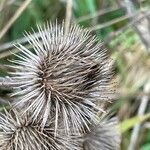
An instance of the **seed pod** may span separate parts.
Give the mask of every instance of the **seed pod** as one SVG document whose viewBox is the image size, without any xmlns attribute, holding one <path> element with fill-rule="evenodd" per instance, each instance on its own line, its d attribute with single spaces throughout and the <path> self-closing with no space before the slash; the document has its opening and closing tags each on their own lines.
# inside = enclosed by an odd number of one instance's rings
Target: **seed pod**
<svg viewBox="0 0 150 150">
<path fill-rule="evenodd" d="M 26 115 L 26 114 L 22 116 L 18 113 L 18 111 L 14 109 L 7 113 L 6 109 L 4 114 L 0 113 L 0 150 L 50 150 L 78 150 L 78 146 L 76 143 L 76 141 L 64 134 L 64 129 L 60 128 L 58 130 L 58 134 L 55 136 L 54 124 L 53 121 L 48 121 L 52 123 L 50 123 L 45 125 L 44 129 L 41 130 L 41 128 L 39 122 L 32 122 L 32 118 L 28 117 L 31 115 Z"/>
<path fill-rule="evenodd" d="M 12 73 L 12 78 L 16 85 L 17 92 L 12 95 L 19 95 L 19 99 L 15 102 L 15 106 L 22 108 L 22 112 L 24 113 L 29 110 L 33 112 L 32 115 L 33 118 L 42 120 L 42 126 L 44 127 L 49 117 L 55 117 L 55 131 L 57 131 L 58 121 L 62 119 L 65 131 L 70 132 L 68 127 L 72 126 L 75 132 L 84 132 L 86 127 L 89 131 L 89 124 L 97 122 L 97 112 L 105 112 L 96 104 L 110 101 L 113 97 L 114 93 L 114 89 L 111 88 L 110 82 L 113 78 L 112 63 L 102 42 L 98 42 L 96 38 L 88 31 L 80 28 L 74 25 L 70 26 L 69 32 L 65 34 L 63 22 L 61 25 L 48 23 L 44 27 L 38 26 L 39 36 L 36 36 L 26 32 L 31 49 L 31 50 L 20 44 L 15 46 L 23 53 L 16 56 L 20 59 L 12 61 L 15 64 L 11 66 L 19 70 L 15 73 Z"/>
<path fill-rule="evenodd" d="M 98 125 L 92 126 L 91 127 L 91 131 L 84 136 L 83 149 L 84 150 L 119 150 L 120 148 L 120 143 L 121 137 L 120 139 L 120 134 L 117 128 L 117 119 L 115 118 L 110 119 L 106 118 L 104 119 L 102 119 Z"/>
</svg>

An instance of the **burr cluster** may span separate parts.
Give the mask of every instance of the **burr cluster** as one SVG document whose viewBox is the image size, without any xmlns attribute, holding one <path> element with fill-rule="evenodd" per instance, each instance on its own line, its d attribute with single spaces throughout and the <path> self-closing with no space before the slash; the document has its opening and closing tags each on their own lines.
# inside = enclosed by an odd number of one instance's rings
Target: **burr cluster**
<svg viewBox="0 0 150 150">
<path fill-rule="evenodd" d="M 109 56 L 108 52 L 103 43 L 99 41 L 96 37 L 92 35 L 90 31 L 83 29 L 76 25 L 71 25 L 67 34 L 65 32 L 64 23 L 59 24 L 55 23 L 48 23 L 42 26 L 37 26 L 40 35 L 31 34 L 26 32 L 26 36 L 28 37 L 29 48 L 18 43 L 14 46 L 21 51 L 16 55 L 18 59 L 11 60 L 12 64 L 11 67 L 17 71 L 15 72 L 11 72 L 11 78 L 15 85 L 15 89 L 11 96 L 15 96 L 15 100 L 13 103 L 9 112 L 5 110 L 5 112 L 0 115 L 0 150 L 72 150 L 115 150 L 119 149 L 120 139 L 120 135 L 116 128 L 117 123 L 117 119 L 106 117 L 106 109 L 104 106 L 111 102 L 114 98 L 116 92 L 115 83 L 112 82 L 114 78 L 113 63 Z"/>
</svg>

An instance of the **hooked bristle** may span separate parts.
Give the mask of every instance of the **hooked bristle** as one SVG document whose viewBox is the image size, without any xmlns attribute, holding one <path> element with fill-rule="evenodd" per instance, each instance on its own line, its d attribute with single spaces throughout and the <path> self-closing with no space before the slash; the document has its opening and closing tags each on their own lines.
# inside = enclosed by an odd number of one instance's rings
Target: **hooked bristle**
<svg viewBox="0 0 150 150">
<path fill-rule="evenodd" d="M 14 63 L 13 68 L 15 68 L 15 63 L 18 71 L 12 74 L 12 78 L 16 85 L 17 92 L 12 95 L 19 95 L 19 99 L 15 102 L 15 106 L 22 108 L 22 112 L 32 111 L 32 117 L 36 120 L 37 118 L 42 121 L 42 126 L 44 127 L 49 117 L 55 117 L 55 131 L 57 131 L 58 121 L 60 118 L 63 122 L 64 128 L 69 133 L 69 127 L 72 126 L 75 132 L 84 132 L 87 128 L 89 131 L 89 124 L 98 122 L 97 115 L 98 111 L 103 112 L 105 111 L 96 104 L 110 101 L 113 97 L 114 93 L 114 89 L 111 88 L 111 81 L 113 78 L 112 63 L 102 42 L 98 42 L 96 38 L 88 31 L 77 26 L 72 25 L 66 35 L 63 22 L 61 25 L 48 23 L 44 27 L 38 26 L 39 36 L 35 36 L 27 32 L 28 41 L 31 47 L 31 50 L 20 44 L 15 45 L 22 53 L 17 55 L 19 59 L 13 61 Z"/>
</svg>

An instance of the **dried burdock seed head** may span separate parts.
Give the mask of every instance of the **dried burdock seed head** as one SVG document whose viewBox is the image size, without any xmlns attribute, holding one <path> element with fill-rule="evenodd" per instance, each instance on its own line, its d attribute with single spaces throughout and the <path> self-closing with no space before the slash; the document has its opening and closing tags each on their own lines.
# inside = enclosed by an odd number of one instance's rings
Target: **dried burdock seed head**
<svg viewBox="0 0 150 150">
<path fill-rule="evenodd" d="M 71 139 L 64 134 L 62 129 L 58 130 L 58 132 L 57 136 L 54 135 L 55 131 L 54 130 L 54 124 L 53 122 L 47 125 L 41 131 L 41 128 L 39 124 L 34 122 L 33 124 L 32 121 L 27 115 L 21 116 L 20 115 L 17 110 L 11 110 L 11 112 L 4 111 L 6 112 L 4 114 L 0 114 L 0 150 L 65 150 L 78 150 L 78 148 L 75 141 L 71 141 Z"/>
<path fill-rule="evenodd" d="M 97 121 L 97 111 L 103 111 L 101 108 L 97 107 L 97 103 L 110 101 L 113 97 L 114 91 L 110 82 L 113 77 L 112 66 L 112 62 L 107 55 L 107 51 L 104 47 L 103 43 L 97 41 L 97 40 L 89 31 L 82 29 L 77 26 L 71 26 L 68 33 L 66 35 L 64 29 L 64 24 L 52 24 L 47 23 L 44 27 L 38 26 L 39 36 L 35 36 L 27 33 L 28 40 L 32 50 L 27 49 L 25 46 L 18 44 L 16 47 L 23 53 L 17 55 L 19 59 L 12 62 L 16 63 L 12 67 L 18 69 L 18 72 L 12 74 L 12 79 L 19 86 L 15 87 L 19 90 L 13 94 L 21 96 L 15 104 L 16 106 L 21 107 L 23 112 L 29 110 L 33 112 L 32 117 L 42 119 L 43 128 L 49 116 L 55 116 L 55 129 L 57 129 L 58 120 L 62 118 L 65 130 L 69 132 L 69 126 L 73 126 L 73 128 L 76 132 L 80 131 L 84 131 L 85 127 L 88 129 L 89 123 Z"/>
<path fill-rule="evenodd" d="M 91 126 L 91 131 L 84 136 L 83 149 L 84 150 L 119 150 L 120 148 L 120 142 L 121 140 L 119 130 L 117 127 L 117 124 L 118 122 L 116 118 L 110 118 L 112 119 L 105 118 L 105 119 L 103 118 L 98 125 L 94 126 Z"/>
</svg>

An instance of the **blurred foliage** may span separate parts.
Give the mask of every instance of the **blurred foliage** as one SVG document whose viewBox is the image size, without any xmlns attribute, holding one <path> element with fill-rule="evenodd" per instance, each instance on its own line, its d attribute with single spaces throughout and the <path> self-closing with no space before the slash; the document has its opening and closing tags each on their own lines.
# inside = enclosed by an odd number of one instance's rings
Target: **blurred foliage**
<svg viewBox="0 0 150 150">
<path fill-rule="evenodd" d="M 129 144 L 132 131 L 132 129 L 128 129 L 130 124 L 130 128 L 135 124 L 141 120 L 137 120 L 137 110 L 139 106 L 141 97 L 142 97 L 143 88 L 150 78 L 150 59 L 149 55 L 143 46 L 141 42 L 137 33 L 129 25 L 125 30 L 109 39 L 111 35 L 129 24 L 129 19 L 124 19 L 123 21 L 119 21 L 116 23 L 105 26 L 102 29 L 93 31 L 99 39 L 104 40 L 109 48 L 111 55 L 115 62 L 116 70 L 117 77 L 119 81 L 119 91 L 121 95 L 118 99 L 112 106 L 112 110 L 117 113 L 121 121 L 125 122 L 123 127 L 127 131 L 123 133 L 122 140 L 122 150 L 126 150 Z M 57 17 L 59 22 L 65 19 L 66 4 L 66 0 L 33 0 L 29 6 L 15 22 L 11 27 L 8 32 L 5 36 L 0 42 L 0 44 L 18 39 L 24 36 L 23 35 L 24 31 L 31 31 L 31 27 L 36 30 L 36 24 L 42 24 L 48 20 L 55 21 Z M 78 21 L 82 17 L 88 15 L 93 16 L 93 17 L 80 22 L 79 21 L 79 25 L 86 27 L 93 27 L 97 25 L 106 23 L 118 18 L 123 17 L 126 13 L 121 4 L 121 0 L 73 0 L 73 8 L 72 13 L 74 21 Z M 23 0 L 0 0 L 0 30 L 4 27 L 7 22 L 13 15 L 19 7 L 22 4 Z M 150 150 L 150 130 L 146 128 L 142 128 L 142 132 L 140 134 L 141 138 L 139 140 L 138 149 L 145 150 Z M 9 67 L 3 65 L 8 63 L 8 59 L 12 59 L 12 56 L 6 58 L 0 59 L 0 76 L 5 76 L 9 70 Z M 150 4 L 150 0 L 141 0 L 137 8 L 137 10 L 148 8 L 149 10 Z M 103 14 L 99 16 L 94 16 L 97 12 L 102 10 L 106 10 L 114 7 L 118 7 L 118 9 Z M 4 92 L 0 89 L 0 97 L 10 92 Z M 150 107 L 147 107 L 146 113 L 150 112 Z M 128 119 L 133 117 L 135 119 Z"/>
<path fill-rule="evenodd" d="M 148 114 L 146 114 L 142 116 L 137 116 L 126 120 L 121 123 L 120 123 L 119 127 L 118 127 L 121 133 L 123 133 L 127 131 L 136 124 L 140 123 L 150 118 L 150 113 Z"/>
</svg>

